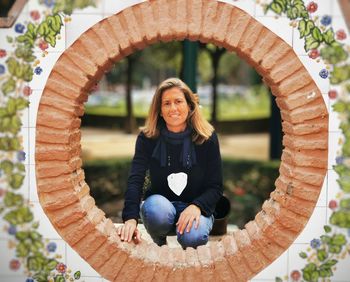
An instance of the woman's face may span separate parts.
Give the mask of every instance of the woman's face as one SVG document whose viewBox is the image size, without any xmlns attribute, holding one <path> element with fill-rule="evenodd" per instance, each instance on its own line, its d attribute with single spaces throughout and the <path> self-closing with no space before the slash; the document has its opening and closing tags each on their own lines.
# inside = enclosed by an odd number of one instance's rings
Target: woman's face
<svg viewBox="0 0 350 282">
<path fill-rule="evenodd" d="M 161 115 L 166 123 L 168 130 L 174 132 L 180 132 L 186 130 L 186 122 L 190 109 L 189 105 L 188 105 L 183 92 L 177 87 L 173 87 L 164 91 L 162 95 L 161 106 Z"/>
</svg>

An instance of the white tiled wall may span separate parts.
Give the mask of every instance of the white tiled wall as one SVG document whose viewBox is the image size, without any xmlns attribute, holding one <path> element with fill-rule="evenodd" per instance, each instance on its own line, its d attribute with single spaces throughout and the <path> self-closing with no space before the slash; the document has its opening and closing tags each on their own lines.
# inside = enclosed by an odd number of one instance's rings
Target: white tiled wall
<svg viewBox="0 0 350 282">
<path fill-rule="evenodd" d="M 62 261 L 68 265 L 73 271 L 80 270 L 84 281 L 99 282 L 105 281 L 66 244 L 52 226 L 39 204 L 36 189 L 34 151 L 35 153 L 35 136 L 36 114 L 42 91 L 52 67 L 62 52 L 76 40 L 80 34 L 100 20 L 125 8 L 144 1 L 138 0 L 99 0 L 97 7 L 89 7 L 82 10 L 75 10 L 70 20 L 62 30 L 61 37 L 55 48 L 49 48 L 46 57 L 40 57 L 40 66 L 43 70 L 42 75 L 34 75 L 33 81 L 29 84 L 33 89 L 33 93 L 29 98 L 30 104 L 29 108 L 23 112 L 22 123 L 23 149 L 26 153 L 26 166 L 27 176 L 20 190 L 30 202 L 36 219 L 40 221 L 39 231 L 44 237 L 57 243 L 58 248 L 57 252 L 62 255 Z M 329 200 L 336 198 L 339 188 L 336 182 L 337 176 L 332 167 L 335 163 L 335 158 L 340 148 L 339 139 L 341 135 L 339 128 L 339 117 L 330 110 L 329 166 L 328 172 L 315 211 L 305 229 L 290 248 L 273 263 L 254 278 L 253 281 L 274 281 L 276 276 L 287 277 L 293 269 L 300 269 L 305 265 L 305 261 L 299 258 L 299 252 L 307 249 L 311 240 L 322 233 L 323 227 L 327 222 L 331 212 L 327 206 Z M 265 15 L 262 8 L 252 0 L 222 0 L 222 1 L 239 7 L 255 17 L 259 21 L 284 39 L 287 43 L 291 45 L 320 88 L 326 103 L 328 107 L 335 102 L 328 98 L 327 94 L 330 87 L 328 79 L 321 79 L 318 72 L 325 67 L 323 63 L 309 59 L 303 48 L 303 41 L 299 39 L 299 35 L 297 29 L 290 26 L 287 18 L 283 16 L 278 18 L 271 12 Z M 0 281 L 26 281 L 21 269 L 16 272 L 10 271 L 8 265 L 10 259 L 14 257 L 14 250 L 8 248 L 9 235 L 2 227 L 6 224 L 0 219 L 0 254 L 6 254 L 6 259 L 0 259 Z M 334 30 L 341 28 L 346 29 L 337 1 L 329 0 L 318 1 L 318 11 L 314 14 L 320 16 L 332 14 Z M 349 281 L 349 272 L 350 258 L 340 262 L 333 281 Z M 29 12 L 33 10 L 44 11 L 44 7 L 38 4 L 38 0 L 29 0 L 18 21 L 23 22 L 29 19 Z M 0 47 L 10 52 L 14 47 L 5 40 L 7 35 L 15 36 L 13 29 L 0 29 Z M 37 47 L 36 52 L 42 53 Z M 350 40 L 348 35 L 347 45 Z"/>
</svg>

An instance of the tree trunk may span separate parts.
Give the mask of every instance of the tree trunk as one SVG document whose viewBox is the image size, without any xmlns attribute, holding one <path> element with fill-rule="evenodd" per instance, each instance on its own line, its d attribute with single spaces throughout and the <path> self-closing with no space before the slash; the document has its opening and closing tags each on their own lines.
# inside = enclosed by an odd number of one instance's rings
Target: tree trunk
<svg viewBox="0 0 350 282">
<path fill-rule="evenodd" d="M 130 134 L 131 133 L 135 130 L 136 126 L 136 122 L 135 118 L 133 114 L 132 97 L 132 81 L 133 65 L 134 61 L 132 57 L 128 55 L 127 60 L 127 71 L 126 92 L 126 111 L 127 109 L 126 115 L 125 128 L 125 132 Z"/>
</svg>

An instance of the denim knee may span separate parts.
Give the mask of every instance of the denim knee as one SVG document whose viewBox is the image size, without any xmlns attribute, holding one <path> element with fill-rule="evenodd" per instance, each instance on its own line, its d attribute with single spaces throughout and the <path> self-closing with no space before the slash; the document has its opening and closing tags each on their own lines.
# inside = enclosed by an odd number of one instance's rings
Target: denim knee
<svg viewBox="0 0 350 282">
<path fill-rule="evenodd" d="M 185 248 L 190 247 L 195 248 L 201 245 L 205 245 L 208 242 L 209 238 L 209 234 L 212 228 L 213 220 L 211 217 L 207 217 L 201 216 L 200 219 L 200 223 L 197 229 L 196 230 L 193 223 L 193 225 L 189 233 L 185 229 L 182 235 L 177 230 L 177 239 L 184 250 Z"/>
<path fill-rule="evenodd" d="M 174 207 L 169 200 L 164 197 L 160 195 L 152 195 L 147 198 L 144 202 L 141 207 L 140 214 L 144 224 L 147 230 L 151 236 L 166 236 L 170 232 L 174 225 L 175 215 L 176 217 L 176 211 Z"/>
</svg>

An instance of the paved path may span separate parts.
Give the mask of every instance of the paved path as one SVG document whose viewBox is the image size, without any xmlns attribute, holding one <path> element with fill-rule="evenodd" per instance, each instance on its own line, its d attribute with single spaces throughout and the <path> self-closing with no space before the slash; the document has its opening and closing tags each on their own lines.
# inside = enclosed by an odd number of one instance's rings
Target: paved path
<svg viewBox="0 0 350 282">
<path fill-rule="evenodd" d="M 82 128 L 82 139 L 83 159 L 104 159 L 118 157 L 133 157 L 136 138 L 136 134 L 125 134 L 121 131 L 110 129 Z M 219 139 L 222 157 L 245 159 L 268 160 L 269 134 L 255 134 L 233 135 L 219 135 Z"/>
</svg>

